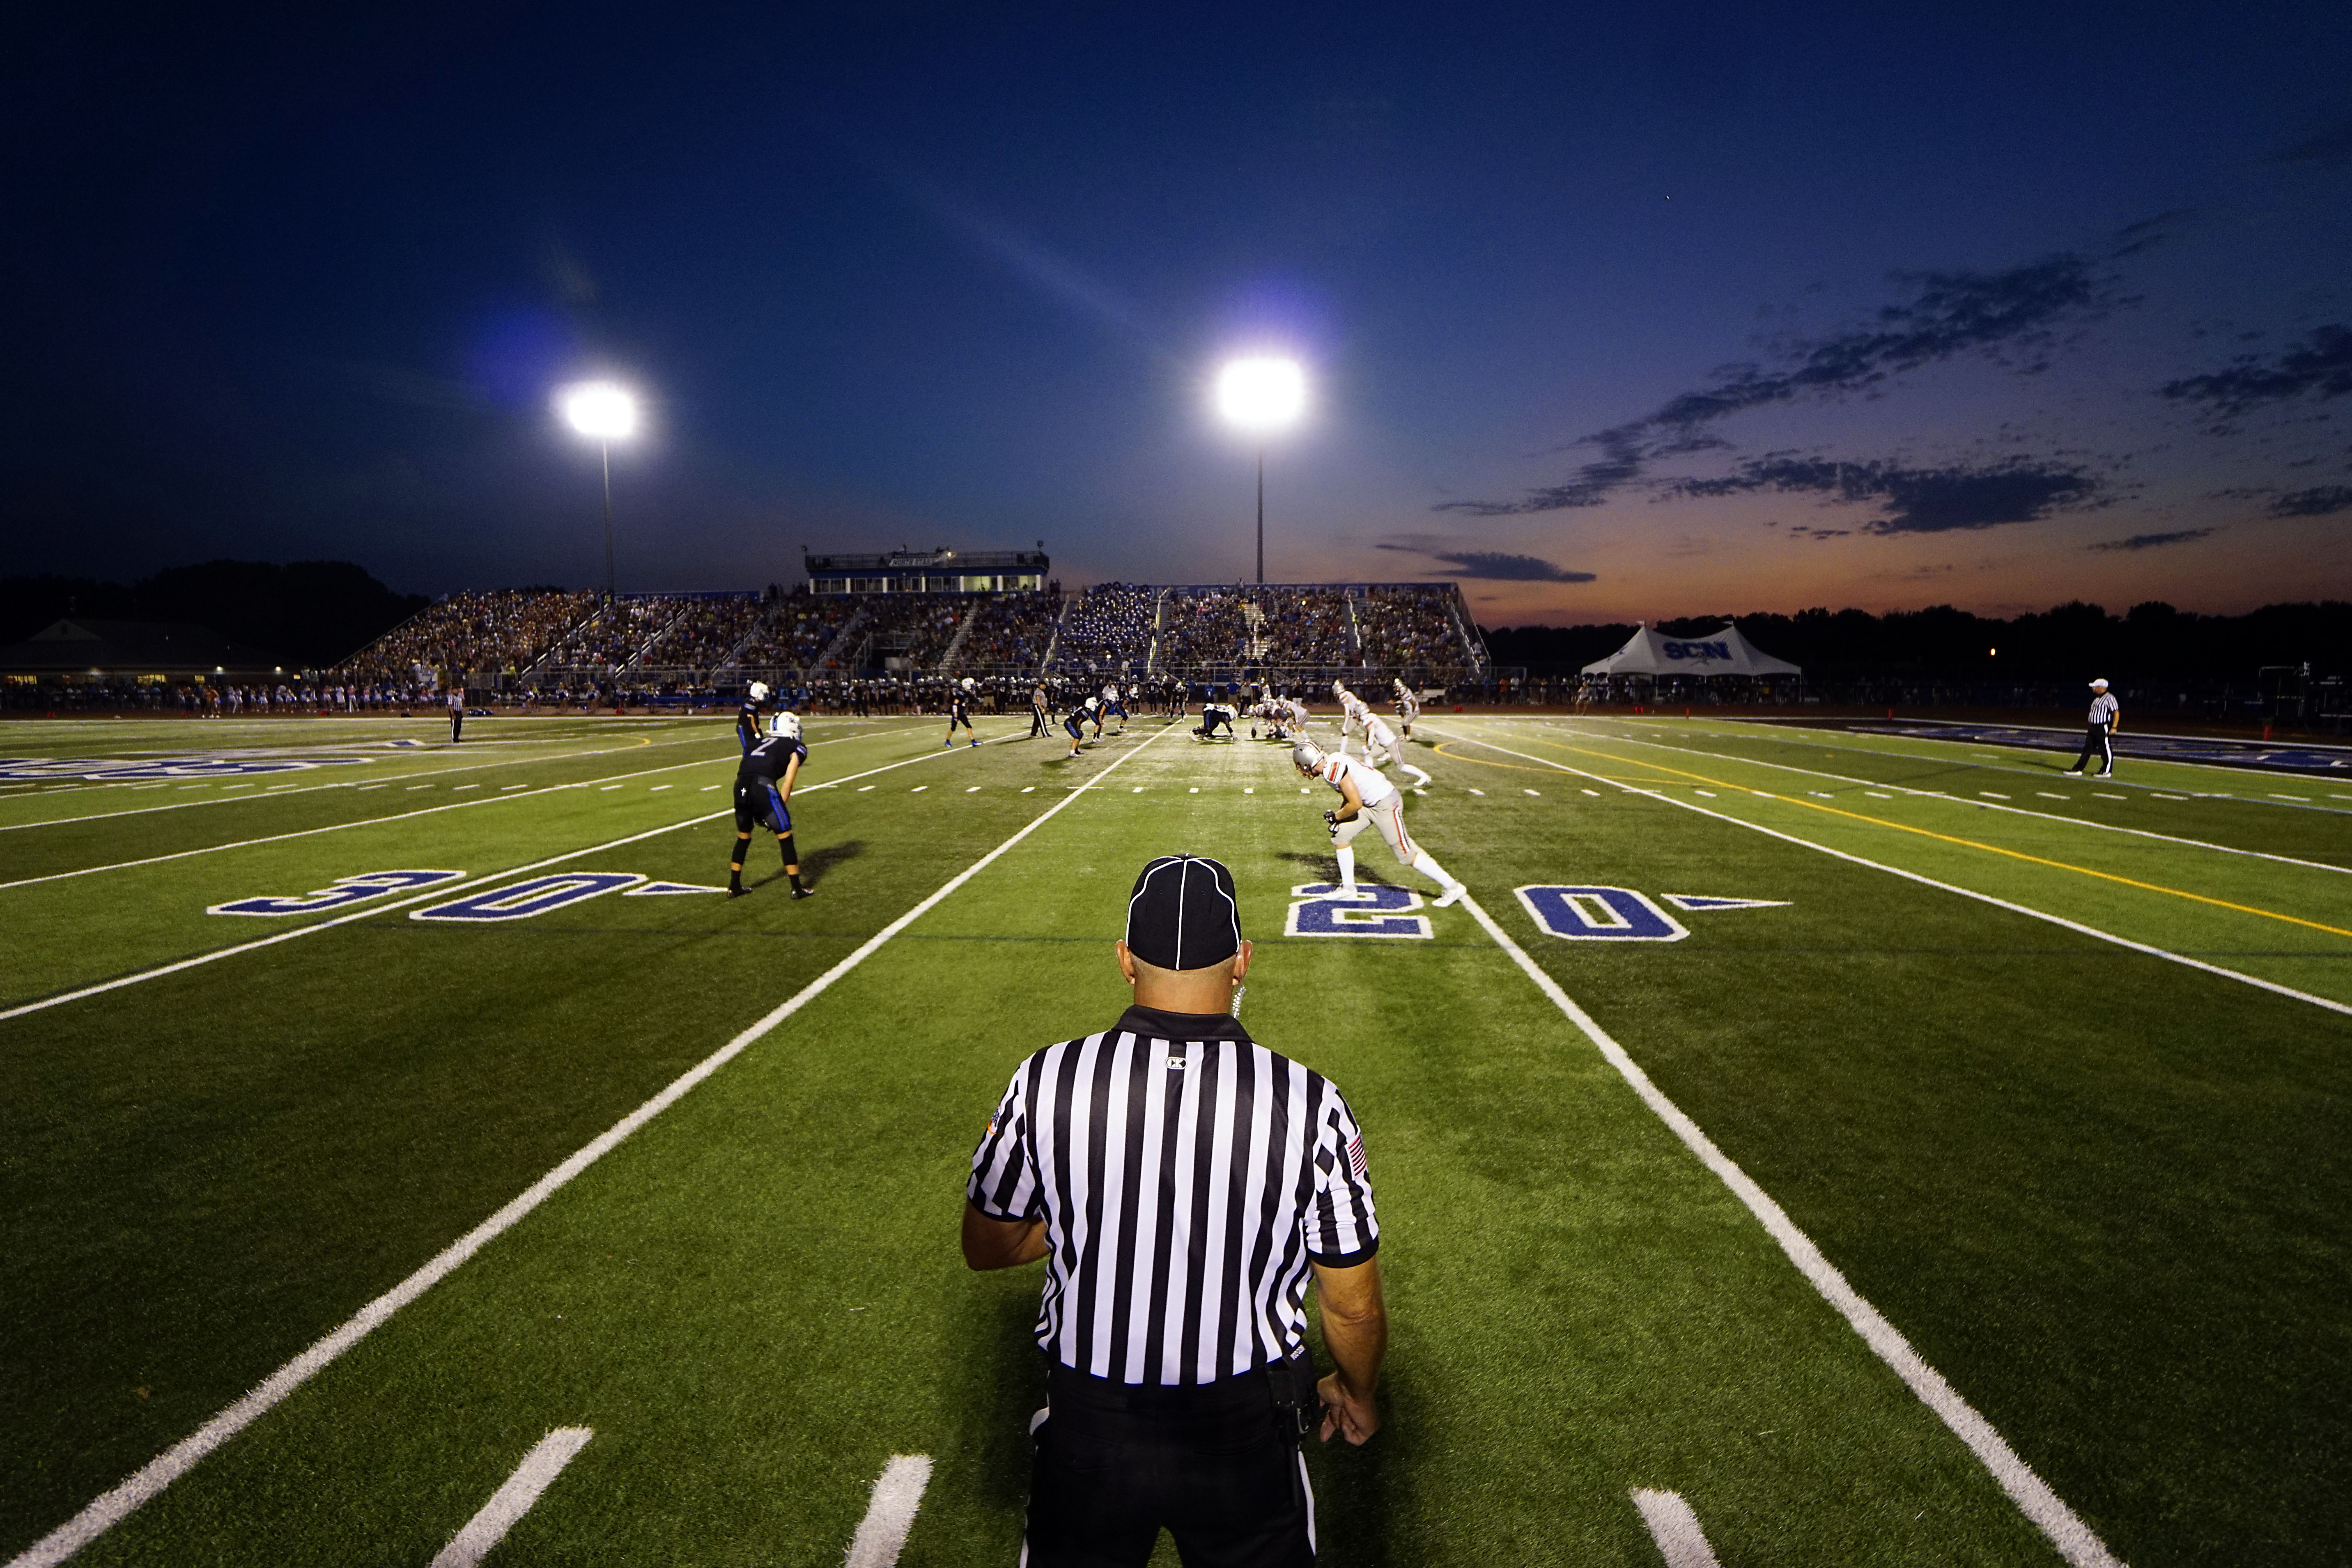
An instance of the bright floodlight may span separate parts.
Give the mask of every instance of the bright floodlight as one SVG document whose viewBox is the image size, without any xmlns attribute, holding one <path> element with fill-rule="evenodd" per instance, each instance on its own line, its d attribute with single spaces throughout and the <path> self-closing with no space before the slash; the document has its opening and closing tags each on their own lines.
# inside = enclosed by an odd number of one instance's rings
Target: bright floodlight
<svg viewBox="0 0 2352 1568">
<path fill-rule="evenodd" d="M 1230 423 L 1247 430 L 1270 431 L 1291 424 L 1303 411 L 1307 395 L 1303 368 L 1294 361 L 1279 358 L 1249 358 L 1230 363 L 1220 372 L 1215 391 L 1220 414 Z"/>
<path fill-rule="evenodd" d="M 564 417 L 580 435 L 600 439 L 625 438 L 633 433 L 637 420 L 635 398 L 625 389 L 612 383 L 586 383 L 564 390 L 559 403 Z"/>
</svg>

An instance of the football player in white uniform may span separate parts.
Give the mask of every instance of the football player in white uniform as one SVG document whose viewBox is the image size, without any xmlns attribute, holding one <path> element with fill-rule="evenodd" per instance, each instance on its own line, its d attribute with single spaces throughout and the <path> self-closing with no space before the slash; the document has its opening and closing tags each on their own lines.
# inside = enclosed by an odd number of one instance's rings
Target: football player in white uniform
<svg viewBox="0 0 2352 1568">
<path fill-rule="evenodd" d="M 1122 703 L 1118 686 L 1112 682 L 1105 685 L 1102 690 L 1102 706 L 1100 712 L 1103 717 L 1116 716 L 1119 721 L 1119 727 L 1115 735 L 1122 734 L 1129 715 Z M 1100 723 L 1099 718 L 1097 722 L 1097 733 L 1099 738 Z"/>
<path fill-rule="evenodd" d="M 1443 889 L 1434 906 L 1448 907 L 1463 897 L 1465 888 L 1411 839 L 1402 820 L 1402 792 L 1376 770 L 1346 756 L 1328 754 L 1311 740 L 1300 739 L 1293 749 L 1294 764 L 1303 777 L 1321 779 L 1341 796 L 1341 807 L 1323 813 L 1335 847 L 1343 892 L 1355 892 L 1355 859 L 1352 843 L 1369 821 L 1387 842 L 1400 863 L 1431 877 Z"/>
<path fill-rule="evenodd" d="M 1412 726 L 1419 715 L 1420 704 L 1417 695 L 1400 679 L 1392 681 L 1395 702 L 1395 710 L 1399 718 L 1401 732 L 1407 741 L 1411 739 Z"/>
</svg>

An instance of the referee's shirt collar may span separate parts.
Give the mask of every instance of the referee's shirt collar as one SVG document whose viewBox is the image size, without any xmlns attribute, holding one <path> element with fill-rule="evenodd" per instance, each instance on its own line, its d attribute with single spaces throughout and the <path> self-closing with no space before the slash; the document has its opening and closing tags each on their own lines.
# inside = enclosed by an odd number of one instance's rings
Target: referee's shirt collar
<svg viewBox="0 0 2352 1568">
<path fill-rule="evenodd" d="M 1235 1018 L 1224 1014 L 1202 1015 L 1167 1011 L 1131 1005 L 1114 1025 L 1114 1032 L 1129 1032 L 1155 1038 L 1174 1041 L 1224 1039 L 1255 1043 Z"/>
</svg>

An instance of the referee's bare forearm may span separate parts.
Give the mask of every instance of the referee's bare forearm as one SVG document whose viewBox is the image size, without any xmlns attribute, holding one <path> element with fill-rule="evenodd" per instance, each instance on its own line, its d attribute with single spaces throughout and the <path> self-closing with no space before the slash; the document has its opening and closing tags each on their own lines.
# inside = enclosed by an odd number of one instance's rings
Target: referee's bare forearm
<svg viewBox="0 0 2352 1568">
<path fill-rule="evenodd" d="M 1351 1267 L 1334 1268 L 1313 1263 L 1324 1341 L 1336 1369 L 1320 1388 L 1327 1408 L 1322 1436 L 1327 1442 L 1335 1430 L 1357 1446 L 1367 1440 L 1381 1424 L 1373 1395 L 1387 1344 L 1388 1327 L 1377 1258 Z"/>
<path fill-rule="evenodd" d="M 1048 1250 L 1044 1219 L 1006 1220 L 987 1215 L 967 1199 L 961 1227 L 961 1249 L 968 1267 L 975 1272 L 1015 1267 L 1043 1258 Z"/>
</svg>

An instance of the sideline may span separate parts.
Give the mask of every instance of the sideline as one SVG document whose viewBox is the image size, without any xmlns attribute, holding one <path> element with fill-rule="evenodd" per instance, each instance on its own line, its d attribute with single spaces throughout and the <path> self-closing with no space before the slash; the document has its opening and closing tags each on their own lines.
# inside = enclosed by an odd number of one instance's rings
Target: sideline
<svg viewBox="0 0 2352 1568">
<path fill-rule="evenodd" d="M 2329 935 L 2352 938 L 2352 931 L 2303 918 L 2004 847 L 1790 795 L 1780 795 L 1661 764 L 1651 764 L 1658 770 L 1730 792 L 1779 800 L 1820 813 L 2029 863 L 2317 931 Z M 1630 761 L 1561 742 L 1538 740 L 1535 742 L 1613 762 Z M 1547 761 L 1486 742 L 1477 742 L 1510 755 L 1526 756 L 1530 761 Z M 1609 780 L 1622 788 L 1632 787 L 1615 780 Z M 1968 804 L 1963 797 L 1948 797 Z"/>
<path fill-rule="evenodd" d="M 361 780 L 338 778 L 331 782 L 248 795 L 220 795 L 203 800 L 171 803 L 62 818 L 0 825 L 0 832 L 23 830 L 214 805 L 287 798 L 327 790 L 357 788 Z M 387 774 L 372 782 L 388 784 L 420 778 L 433 778 L 502 767 L 530 767 L 594 757 L 635 749 L 691 743 L 699 737 L 671 737 L 658 740 L 640 735 L 632 746 L 613 746 L 573 752 L 561 752 L 530 758 L 504 758 L 480 763 L 420 773 Z M 824 743 L 838 744 L 910 731 L 919 727 L 910 725 L 893 730 L 842 736 Z M 382 760 L 398 761 L 412 753 L 386 752 Z M 2 799 L 45 798 L 28 795 Z M 120 787 L 92 784 L 89 787 Z"/>
<path fill-rule="evenodd" d="M 2031 918 L 2140 953 L 2239 983 L 2339 1014 L 2352 1016 L 2352 1005 L 2131 939 L 2055 914 L 1829 847 L 1655 791 L 1616 784 L 1600 774 L 1504 748 L 1490 742 L 1471 741 L 1572 775 L 1611 784 L 1620 789 L 1845 861 Z"/>
<path fill-rule="evenodd" d="M 835 965 L 715 1051 L 433 1258 L 270 1375 L 257 1387 L 9 1562 L 8 1568 L 53 1568 L 103 1534 L 320 1373 L 397 1312 L 451 1273 L 661 1112 L 821 994 L 903 931 L 1082 796 L 1082 789 L 1067 793 L 1009 837 L 878 931 Z M 1165 727 L 1117 758 L 1087 782 L 1097 782 L 1169 732 Z"/>
<path fill-rule="evenodd" d="M 680 763 L 526 790 L 522 793 L 481 796 L 473 801 L 444 805 L 379 817 L 366 817 L 346 822 L 180 851 L 119 863 L 84 868 L 0 883 L 0 891 L 36 884 L 161 863 L 193 857 L 384 824 L 483 805 L 522 800 L 573 789 L 593 788 L 683 768 L 714 766 L 727 758 L 690 760 Z M 899 731 L 877 731 L 870 735 L 850 736 L 829 743 L 836 744 Z M 822 782 L 794 792 L 803 794 L 832 785 Z M 239 796 L 243 799 L 269 798 L 265 796 Z M 289 791 L 285 794 L 308 793 L 303 791 Z M 341 784 L 325 787 L 349 787 Z"/>
<path fill-rule="evenodd" d="M 2014 1503 L 2047 1536 L 2072 1568 L 2123 1568 L 2097 1536 L 2013 1450 L 1999 1432 L 1916 1352 L 1897 1329 L 1854 1289 L 1776 1202 L 1658 1088 L 1634 1061 L 1494 919 L 1472 895 L 1461 900 L 1492 938 L 1603 1057 L 1686 1147 L 1738 1196 L 1822 1297 L 1841 1314 L 1864 1341 L 1979 1458 Z"/>
<path fill-rule="evenodd" d="M 353 912 L 215 950 L 75 990 L 28 1002 L 0 1012 L 0 1022 L 63 1004 L 174 973 L 235 955 L 287 942 L 440 896 L 473 890 L 503 879 L 732 815 L 732 808 L 691 817 L 604 844 L 562 854 L 524 866 L 508 868 L 386 903 L 373 903 Z M 955 752 L 943 751 L 927 753 L 793 791 L 796 796 Z M 566 784 L 556 789 L 581 788 L 585 784 Z"/>
<path fill-rule="evenodd" d="M 2048 769 L 2025 766 L 2005 758 L 1969 757 L 1963 760 L 1896 749 L 1831 744 L 1824 738 L 1857 732 L 1811 729 L 1736 720 L 1693 721 L 1689 723 L 1755 723 L 1746 733 L 1781 743 L 1929 765 L 1965 767 L 2049 780 L 2054 776 Z M 2192 784 L 2167 784 L 2117 777 L 2104 782 L 2139 792 L 2172 791 L 2201 798 L 2225 798 L 2244 804 L 2352 816 L 2352 810 L 2310 804 L 2295 805 L 2252 794 L 2239 794 L 2227 790 L 2200 790 Z M 2137 764 L 2196 770 L 2204 775 L 2235 776 L 2242 789 L 2249 781 L 2292 781 L 2307 784 L 2325 784 L 2325 776 L 2155 757 L 2137 759 Z M 1979 743 L 2006 752 L 2044 757 L 2061 754 L 1997 742 L 1969 742 L 1921 735 L 1890 734 L 1884 739 L 1956 747 Z M 1625 720 L 1630 724 L 1647 721 Z"/>
<path fill-rule="evenodd" d="M 2149 838 L 2158 841 L 2352 876 L 2352 867 L 2318 862 L 2263 851 L 1990 801 L 1979 801 L 1943 791 L 1925 790 L 1896 783 L 1839 774 L 1819 770 L 1652 741 L 1626 738 L 1620 742 L 1744 765 L 1791 772 L 1867 788 L 1887 789 L 1919 798 L 1936 799 L 2074 826 Z M 1585 740 L 1604 741 L 1610 738 L 1566 729 L 1563 732 Z"/>
</svg>

